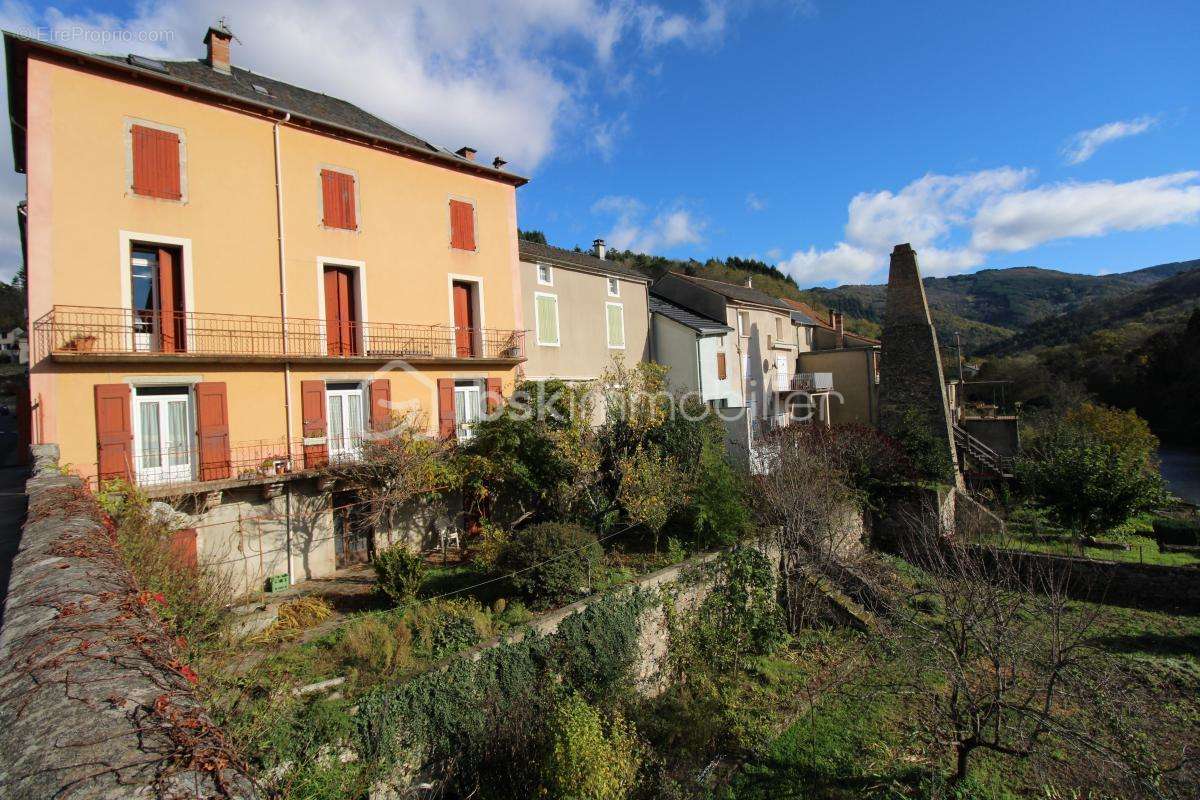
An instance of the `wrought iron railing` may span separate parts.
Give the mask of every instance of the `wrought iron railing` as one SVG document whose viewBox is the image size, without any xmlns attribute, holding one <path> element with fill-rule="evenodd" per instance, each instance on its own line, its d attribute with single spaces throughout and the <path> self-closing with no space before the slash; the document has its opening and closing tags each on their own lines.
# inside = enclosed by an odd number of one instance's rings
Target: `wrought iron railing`
<svg viewBox="0 0 1200 800">
<path fill-rule="evenodd" d="M 790 376 L 775 374 L 775 391 L 780 392 L 820 392 L 829 391 L 833 389 L 832 373 L 797 373 Z"/>
<path fill-rule="evenodd" d="M 319 319 L 188 312 L 133 311 L 129 309 L 57 305 L 34 323 L 32 335 L 35 360 L 52 354 L 159 355 L 302 358 L 361 357 L 420 361 L 460 359 L 520 360 L 524 357 L 525 331 L 387 322 L 331 322 Z"/>
</svg>

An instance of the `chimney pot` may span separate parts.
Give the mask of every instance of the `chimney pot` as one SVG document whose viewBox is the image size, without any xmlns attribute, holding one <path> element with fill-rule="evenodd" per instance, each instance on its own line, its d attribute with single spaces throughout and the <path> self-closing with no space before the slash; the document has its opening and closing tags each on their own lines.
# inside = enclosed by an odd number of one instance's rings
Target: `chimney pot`
<svg viewBox="0 0 1200 800">
<path fill-rule="evenodd" d="M 207 31 L 203 41 L 207 48 L 207 61 L 212 69 L 227 75 L 231 73 L 230 49 L 234 35 L 225 23 L 224 18 L 221 18 L 213 25 Z"/>
<path fill-rule="evenodd" d="M 593 241 L 593 255 L 603 261 L 606 257 L 606 245 L 605 240 L 601 238 L 598 238 Z"/>
<path fill-rule="evenodd" d="M 752 281 L 752 276 L 747 276 L 745 279 L 744 284 L 746 288 L 753 288 Z"/>
<path fill-rule="evenodd" d="M 839 311 L 833 311 L 831 314 L 835 335 L 835 346 L 841 348 L 845 346 L 844 325 L 843 313 Z"/>
<path fill-rule="evenodd" d="M 493 168 L 498 170 L 505 166 L 508 162 L 501 158 L 502 157 L 496 156 L 493 162 Z"/>
<path fill-rule="evenodd" d="M 469 161 L 474 161 L 477 151 L 473 147 L 465 146 L 456 151 L 456 154 Z"/>
</svg>

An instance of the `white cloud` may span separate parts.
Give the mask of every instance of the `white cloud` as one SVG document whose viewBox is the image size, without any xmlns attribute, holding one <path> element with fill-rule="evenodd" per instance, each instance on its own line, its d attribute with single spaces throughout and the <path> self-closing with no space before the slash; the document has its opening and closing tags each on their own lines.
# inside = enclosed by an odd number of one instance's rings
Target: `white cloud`
<svg viewBox="0 0 1200 800">
<path fill-rule="evenodd" d="M 972 245 L 985 250 L 1023 250 L 1051 240 L 1070 237 L 1096 237 L 1115 231 L 1141 230 L 1181 223 L 1195 223 L 1200 216 L 1200 172 L 1191 171 L 1119 183 L 1103 181 L 1049 185 L 990 199 L 980 210 L 973 222 Z"/>
<path fill-rule="evenodd" d="M 605 236 L 607 243 L 614 248 L 656 254 L 674 247 L 702 242 L 707 222 L 689 210 L 677 207 L 663 211 L 647 221 L 645 205 L 634 198 L 622 196 L 606 196 L 597 201 L 592 208 L 593 213 L 615 215 L 616 219 L 613 226 Z"/>
<path fill-rule="evenodd" d="M 1063 149 L 1063 155 L 1068 163 L 1074 165 L 1082 163 L 1091 158 L 1099 148 L 1111 142 L 1144 133 L 1158 123 L 1157 117 L 1144 116 L 1133 120 L 1111 122 L 1089 130 L 1082 131 L 1072 136 Z"/>
<path fill-rule="evenodd" d="M 745 199 L 746 208 L 752 212 L 759 212 L 765 210 L 767 207 L 767 201 L 753 192 L 748 194 Z"/>
<path fill-rule="evenodd" d="M 1053 240 L 1075 237 L 1093 237 L 1119 231 L 1140 230 L 1200 221 L 1200 171 L 1184 172 L 1119 183 L 1110 181 L 1072 182 L 1029 187 L 1033 170 L 1006 167 L 957 175 L 927 174 L 895 192 L 887 190 L 860 193 L 850 200 L 844 240 L 829 249 L 798 250 L 779 266 L 802 283 L 851 283 L 885 278 L 889 252 L 895 244 L 909 242 L 918 250 L 923 273 L 930 276 L 950 275 L 983 265 L 991 252 L 1025 250 Z"/>
<path fill-rule="evenodd" d="M 234 43 L 232 58 L 237 65 L 354 102 L 398 126 L 451 149 L 471 144 L 489 161 L 492 154 L 503 155 L 515 170 L 531 172 L 555 151 L 556 143 L 595 122 L 586 100 L 596 86 L 610 83 L 616 55 L 627 72 L 663 45 L 706 46 L 719 43 L 728 21 L 727 0 L 705 0 L 694 14 L 668 12 L 649 0 L 406 0 L 365 0 L 335 4 L 322 0 L 265 0 L 241 4 L 226 18 L 241 44 Z M 133 52 L 164 58 L 194 58 L 202 55 L 201 37 L 207 26 L 233 8 L 223 0 L 161 0 L 135 3 L 129 17 L 87 12 L 66 13 L 51 7 L 4 0 L 0 5 L 2 27 L 84 51 Z M 609 111 L 609 120 L 595 128 L 590 142 L 607 158 L 630 127 L 627 115 Z M 0 278 L 11 272 L 18 258 L 11 221 L 0 219 Z M 8 169 L 0 178 L 0 201 L 7 209 L 24 194 L 23 179 Z M 8 153 L 8 126 L 3 124 L 0 145 Z"/>
</svg>

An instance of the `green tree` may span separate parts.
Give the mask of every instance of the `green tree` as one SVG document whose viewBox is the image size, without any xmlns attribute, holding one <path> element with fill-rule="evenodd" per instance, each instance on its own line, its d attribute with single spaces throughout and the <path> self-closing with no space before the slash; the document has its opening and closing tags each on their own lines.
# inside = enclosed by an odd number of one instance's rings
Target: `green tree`
<svg viewBox="0 0 1200 800">
<path fill-rule="evenodd" d="M 545 234 L 539 230 L 522 230 L 518 229 L 518 238 L 523 240 L 545 245 L 548 244 Z"/>
<path fill-rule="evenodd" d="M 1017 466 L 1019 480 L 1026 491 L 1049 509 L 1056 522 L 1075 532 L 1082 550 L 1083 540 L 1124 522 L 1134 515 L 1153 508 L 1164 499 L 1164 486 L 1153 457 L 1156 441 L 1137 414 L 1084 404 L 1038 433 Z"/>
</svg>

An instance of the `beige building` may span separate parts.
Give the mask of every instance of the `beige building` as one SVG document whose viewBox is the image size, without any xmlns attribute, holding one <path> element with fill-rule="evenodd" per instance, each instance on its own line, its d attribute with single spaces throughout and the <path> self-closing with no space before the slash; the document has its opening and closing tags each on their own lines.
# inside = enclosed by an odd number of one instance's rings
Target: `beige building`
<svg viewBox="0 0 1200 800">
<path fill-rule="evenodd" d="M 812 343 L 811 351 L 800 353 L 798 369 L 805 372 L 830 374 L 836 390 L 831 396 L 829 407 L 829 421 L 834 424 L 854 423 L 874 426 L 878 424 L 878 394 L 880 341 L 844 330 L 842 312 L 832 312 L 828 318 L 805 303 L 788 299 L 783 301 L 792 309 L 793 323 L 805 329 L 804 337 Z"/>
<path fill-rule="evenodd" d="M 836 388 L 827 372 L 798 372 L 799 357 L 813 348 L 809 330 L 792 322 L 792 308 L 778 299 L 748 285 L 737 285 L 670 272 L 652 285 L 652 294 L 674 307 L 729 329 L 717 338 L 697 330 L 692 349 L 683 345 L 683 337 L 656 338 L 661 327 L 665 332 L 679 325 L 678 315 L 665 306 L 656 315 L 663 319 L 655 324 L 655 359 L 670 367 L 672 376 L 697 374 L 700 385 L 708 385 L 724 397 L 705 397 L 722 413 L 729 435 L 731 452 L 736 455 L 754 452 L 755 443 L 771 430 L 804 420 L 828 424 L 830 393 Z"/>
<path fill-rule="evenodd" d="M 592 381 L 598 379 L 615 359 L 630 367 L 649 358 L 648 277 L 607 259 L 603 241 L 597 239 L 591 253 L 577 252 L 521 239 L 519 244 L 522 315 L 528 323 L 524 377 L 529 380 Z"/>
<path fill-rule="evenodd" d="M 481 164 L 470 147 L 450 152 L 341 100 L 251 72 L 230 61 L 231 33 L 220 25 L 206 32 L 207 58 L 181 61 L 88 54 L 5 33 L 14 162 L 27 181 L 27 255 L 34 441 L 59 444 L 63 462 L 88 479 L 127 478 L 189 517 L 197 557 L 231 565 L 244 589 L 280 573 L 305 579 L 366 557 L 376 534 L 361 527 L 353 499 L 320 477 L 329 461 L 355 458 L 367 433 L 405 415 L 432 436 L 465 437 L 488 403 L 509 390 L 524 356 L 524 313 L 517 243 L 516 190 L 526 179 L 502 169 L 503 160 Z"/>
</svg>

